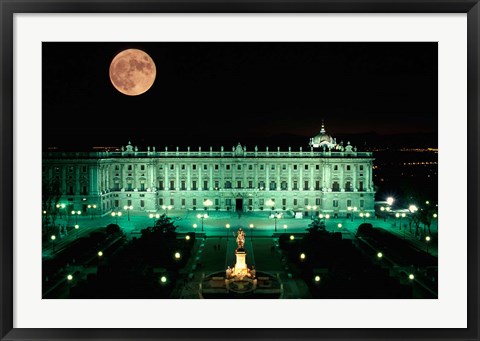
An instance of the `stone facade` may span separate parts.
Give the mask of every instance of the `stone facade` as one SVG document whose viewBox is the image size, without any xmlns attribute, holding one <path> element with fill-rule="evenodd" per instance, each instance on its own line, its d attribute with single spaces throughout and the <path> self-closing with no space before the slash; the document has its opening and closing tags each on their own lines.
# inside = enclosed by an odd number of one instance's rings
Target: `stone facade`
<svg viewBox="0 0 480 341">
<path fill-rule="evenodd" d="M 222 146 L 220 150 L 195 150 L 165 149 L 161 151 L 148 147 L 146 151 L 140 151 L 130 143 L 116 152 L 44 152 L 43 157 L 43 179 L 59 182 L 62 195 L 60 202 L 66 204 L 66 211 L 81 210 L 86 214 L 105 214 L 132 205 L 134 211 L 156 212 L 163 213 L 165 207 L 176 210 L 205 210 L 204 203 L 208 198 L 211 202 L 210 210 L 250 211 L 271 210 L 267 203 L 273 201 L 275 211 L 287 210 L 307 213 L 327 213 L 341 217 L 348 214 L 348 207 L 357 207 L 358 211 L 374 212 L 374 187 L 372 179 L 372 153 L 358 151 L 348 143 L 346 146 L 325 144 L 315 147 L 311 144 L 308 150 L 292 150 L 268 149 L 261 151 L 256 148 L 250 151 L 240 144 L 227 151 Z M 322 125 L 322 135 L 324 139 L 325 131 Z"/>
</svg>

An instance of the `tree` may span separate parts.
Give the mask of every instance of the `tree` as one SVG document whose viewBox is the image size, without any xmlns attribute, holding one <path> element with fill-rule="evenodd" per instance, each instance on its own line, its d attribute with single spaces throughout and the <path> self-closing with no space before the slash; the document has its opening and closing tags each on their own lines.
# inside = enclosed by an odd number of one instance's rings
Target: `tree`
<svg viewBox="0 0 480 341">
<path fill-rule="evenodd" d="M 309 228 L 305 229 L 309 232 L 312 233 L 316 233 L 320 231 L 325 231 L 325 223 L 317 217 L 309 224 Z"/>
<path fill-rule="evenodd" d="M 52 179 L 43 179 L 42 184 L 42 203 L 43 217 L 44 217 L 42 226 L 44 230 L 42 231 L 45 233 L 50 233 L 50 224 L 55 227 L 55 223 L 58 212 L 58 208 L 56 207 L 62 195 L 59 178 L 54 178 Z"/>
</svg>

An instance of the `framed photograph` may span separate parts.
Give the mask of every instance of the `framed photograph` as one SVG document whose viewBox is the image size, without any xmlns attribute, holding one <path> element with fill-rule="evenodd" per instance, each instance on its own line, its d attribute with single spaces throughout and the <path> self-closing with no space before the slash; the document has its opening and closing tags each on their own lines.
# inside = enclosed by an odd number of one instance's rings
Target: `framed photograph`
<svg viewBox="0 0 480 341">
<path fill-rule="evenodd" d="M 1 339 L 176 339 L 271 338 L 300 339 L 478 339 L 478 63 L 479 2 L 297 2 L 102 2 L 1 2 L 2 185 Z"/>
</svg>

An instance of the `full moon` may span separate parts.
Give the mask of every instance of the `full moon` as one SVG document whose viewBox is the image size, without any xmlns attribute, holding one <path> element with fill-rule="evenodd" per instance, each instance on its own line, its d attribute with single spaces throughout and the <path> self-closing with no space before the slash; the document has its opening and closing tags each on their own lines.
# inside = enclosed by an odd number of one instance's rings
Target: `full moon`
<svg viewBox="0 0 480 341">
<path fill-rule="evenodd" d="M 138 49 L 127 49 L 117 54 L 112 61 L 109 69 L 110 79 L 114 87 L 120 92 L 126 95 L 133 96 L 142 94 L 149 90 L 153 84 L 156 76 L 156 67 L 151 57 L 143 51 Z"/>
</svg>

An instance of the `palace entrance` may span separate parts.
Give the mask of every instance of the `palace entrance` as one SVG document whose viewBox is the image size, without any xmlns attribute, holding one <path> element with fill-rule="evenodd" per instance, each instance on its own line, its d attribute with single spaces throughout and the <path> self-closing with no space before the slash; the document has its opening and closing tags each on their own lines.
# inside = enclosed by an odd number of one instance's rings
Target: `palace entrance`
<svg viewBox="0 0 480 341">
<path fill-rule="evenodd" d="M 236 200 L 236 211 L 243 211 L 243 199 L 241 198 L 237 199 Z"/>
</svg>

